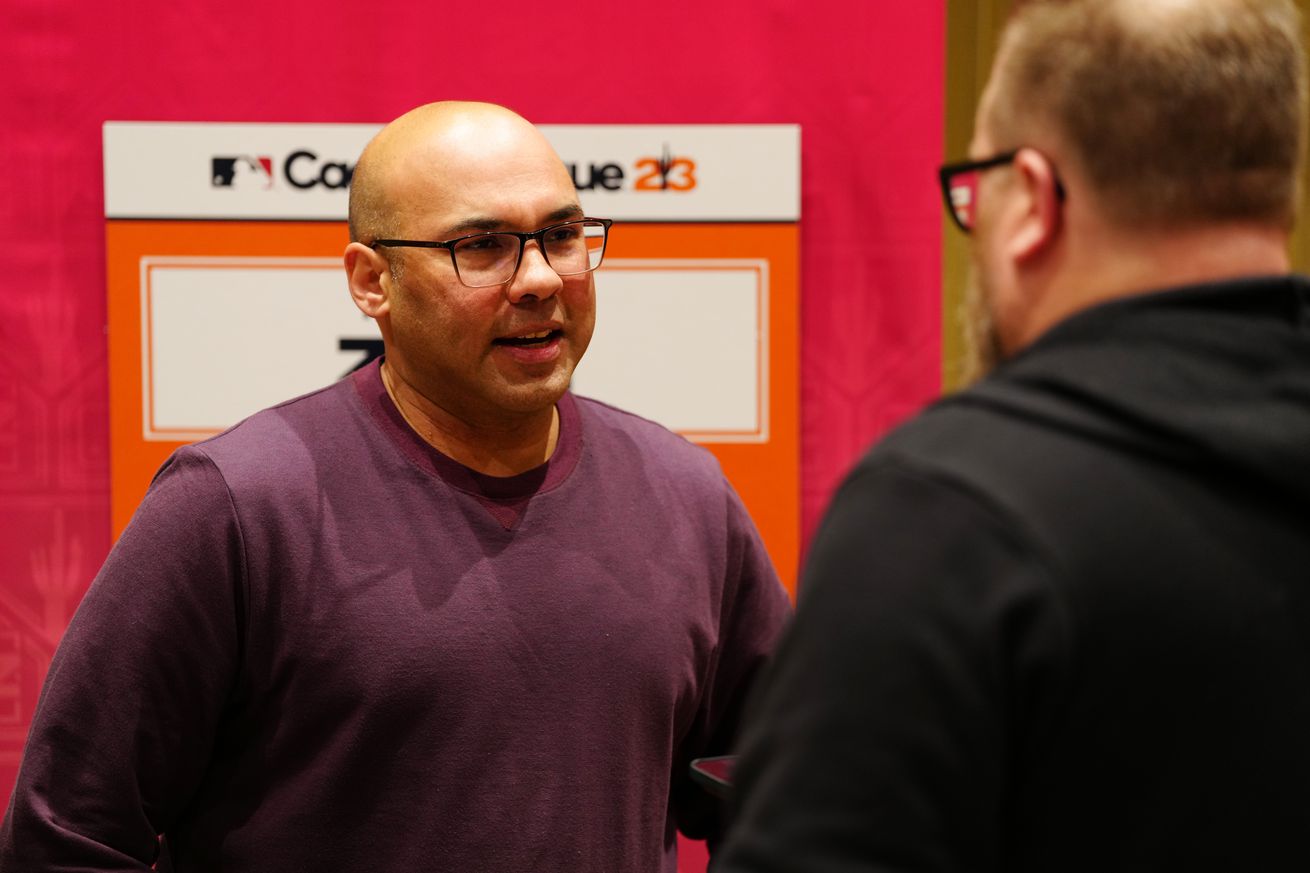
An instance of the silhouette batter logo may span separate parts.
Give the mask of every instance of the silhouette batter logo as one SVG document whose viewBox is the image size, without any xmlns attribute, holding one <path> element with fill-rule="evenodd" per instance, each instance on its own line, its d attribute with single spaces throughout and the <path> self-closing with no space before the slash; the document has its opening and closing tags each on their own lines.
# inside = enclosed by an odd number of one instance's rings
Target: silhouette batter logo
<svg viewBox="0 0 1310 873">
<path fill-rule="evenodd" d="M 272 158 L 267 156 L 236 155 L 238 156 L 214 156 L 211 161 L 211 185 L 216 188 L 229 188 L 241 190 L 260 189 L 267 190 L 273 188 Z"/>
<path fill-rule="evenodd" d="M 640 191 L 669 191 L 682 192 L 694 190 L 697 185 L 695 160 L 684 156 L 675 156 L 666 142 L 659 157 L 645 157 L 636 161 L 635 167 L 643 172 L 636 179 L 634 189 Z"/>
<path fill-rule="evenodd" d="M 587 191 L 599 189 L 610 191 L 623 191 L 626 179 L 631 179 L 632 190 L 640 192 L 668 192 L 683 193 L 695 190 L 698 184 L 696 161 L 690 157 L 675 155 L 666 142 L 659 156 L 644 156 L 635 160 L 629 169 L 617 161 L 567 162 L 566 166 L 578 191 Z"/>
</svg>

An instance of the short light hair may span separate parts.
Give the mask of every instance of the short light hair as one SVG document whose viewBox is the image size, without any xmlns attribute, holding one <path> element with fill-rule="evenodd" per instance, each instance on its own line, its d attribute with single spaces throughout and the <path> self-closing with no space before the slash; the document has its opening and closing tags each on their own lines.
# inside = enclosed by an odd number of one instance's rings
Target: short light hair
<svg viewBox="0 0 1310 873">
<path fill-rule="evenodd" d="M 348 224 L 351 241 L 370 244 L 374 239 L 388 237 L 392 209 L 386 196 L 383 180 L 378 178 L 380 169 L 365 157 L 361 157 L 353 173 L 349 193 Z"/>
<path fill-rule="evenodd" d="M 1058 138 L 1079 162 L 1108 218 L 1134 227 L 1244 221 L 1290 226 L 1296 216 L 1306 137 L 1307 68 L 1300 34 L 1300 15 L 1292 0 L 1018 0 L 1001 42 L 988 119 L 998 145 L 1017 148 L 1043 128 Z"/>
<path fill-rule="evenodd" d="M 377 239 L 395 237 L 395 209 L 387 190 L 384 166 L 379 166 L 381 159 L 370 153 L 370 148 L 366 147 L 353 172 L 349 194 L 348 217 L 349 238 L 351 242 L 361 242 L 369 246 Z M 397 282 L 402 279 L 403 265 L 398 250 L 385 247 L 380 250 Z"/>
</svg>

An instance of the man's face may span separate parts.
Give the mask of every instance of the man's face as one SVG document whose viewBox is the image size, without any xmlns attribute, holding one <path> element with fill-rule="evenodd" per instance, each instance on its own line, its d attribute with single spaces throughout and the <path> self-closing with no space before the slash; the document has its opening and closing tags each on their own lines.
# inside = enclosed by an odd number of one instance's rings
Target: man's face
<svg viewBox="0 0 1310 873">
<path fill-rule="evenodd" d="M 1006 302 L 1013 299 L 1013 272 L 1004 257 L 997 226 L 1006 191 L 1006 177 L 1011 171 L 1007 166 L 980 173 L 974 207 L 974 225 L 970 240 L 971 267 L 965 300 L 966 382 L 984 377 L 1002 358 L 1002 346 L 999 322 Z M 991 134 L 989 112 L 994 86 L 994 81 L 983 94 L 968 155 L 975 159 L 987 158 L 996 153 L 997 147 Z"/>
<path fill-rule="evenodd" d="M 535 242 L 528 244 L 514 279 L 506 285 L 467 288 L 456 275 L 448 249 L 397 248 L 390 251 L 391 259 L 404 265 L 392 279 L 389 363 L 430 401 L 468 424 L 495 424 L 550 409 L 568 387 L 574 369 L 589 344 L 596 317 L 592 274 L 559 277 L 543 258 Z M 397 235 L 404 238 L 442 241 L 485 230 L 530 231 L 582 216 L 570 176 L 543 140 L 521 129 L 505 128 L 483 136 L 475 129 L 446 139 L 438 148 L 409 155 L 394 170 L 392 191 L 398 211 Z"/>
</svg>

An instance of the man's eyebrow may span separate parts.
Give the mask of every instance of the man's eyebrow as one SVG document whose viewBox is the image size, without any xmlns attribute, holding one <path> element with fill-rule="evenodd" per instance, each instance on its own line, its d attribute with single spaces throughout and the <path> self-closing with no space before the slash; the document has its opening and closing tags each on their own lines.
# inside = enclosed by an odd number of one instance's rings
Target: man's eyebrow
<svg viewBox="0 0 1310 873">
<path fill-rule="evenodd" d="M 504 228 L 504 222 L 495 218 L 478 216 L 466 219 L 448 228 L 443 236 L 448 237 L 455 236 L 466 233 L 472 233 L 484 231 L 494 231 Z"/>
<path fill-rule="evenodd" d="M 567 220 L 575 218 L 581 218 L 584 214 L 580 204 L 573 203 L 560 208 L 547 215 L 545 219 L 547 223 Z"/>
</svg>

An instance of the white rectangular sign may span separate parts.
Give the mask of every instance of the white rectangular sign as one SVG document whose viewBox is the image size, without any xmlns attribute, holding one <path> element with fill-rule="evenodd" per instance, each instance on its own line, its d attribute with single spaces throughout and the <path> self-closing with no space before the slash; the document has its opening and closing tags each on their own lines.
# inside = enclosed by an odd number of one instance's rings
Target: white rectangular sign
<svg viewBox="0 0 1310 873">
<path fill-rule="evenodd" d="M 141 263 L 143 437 L 153 441 L 196 440 L 218 433 L 258 410 L 334 382 L 361 361 L 360 343 L 380 337 L 374 322 L 362 315 L 350 300 L 340 259 L 333 258 L 197 257 L 145 257 Z M 614 259 L 597 273 L 598 330 L 575 375 L 574 390 L 653 419 L 700 442 L 767 442 L 769 264 L 762 260 Z"/>
<path fill-rule="evenodd" d="M 761 259 L 611 259 L 597 273 L 597 329 L 587 352 L 574 373 L 573 388 L 579 394 L 599 399 L 661 423 L 697 442 L 763 443 L 768 441 L 769 263 Z"/>
<path fill-rule="evenodd" d="M 381 126 L 364 124 L 252 124 L 107 122 L 104 126 L 106 218 L 117 219 L 345 220 L 350 178 L 361 150 Z M 800 128 L 795 125 L 540 125 L 570 171 L 585 212 L 627 221 L 795 222 L 800 215 Z"/>
</svg>

